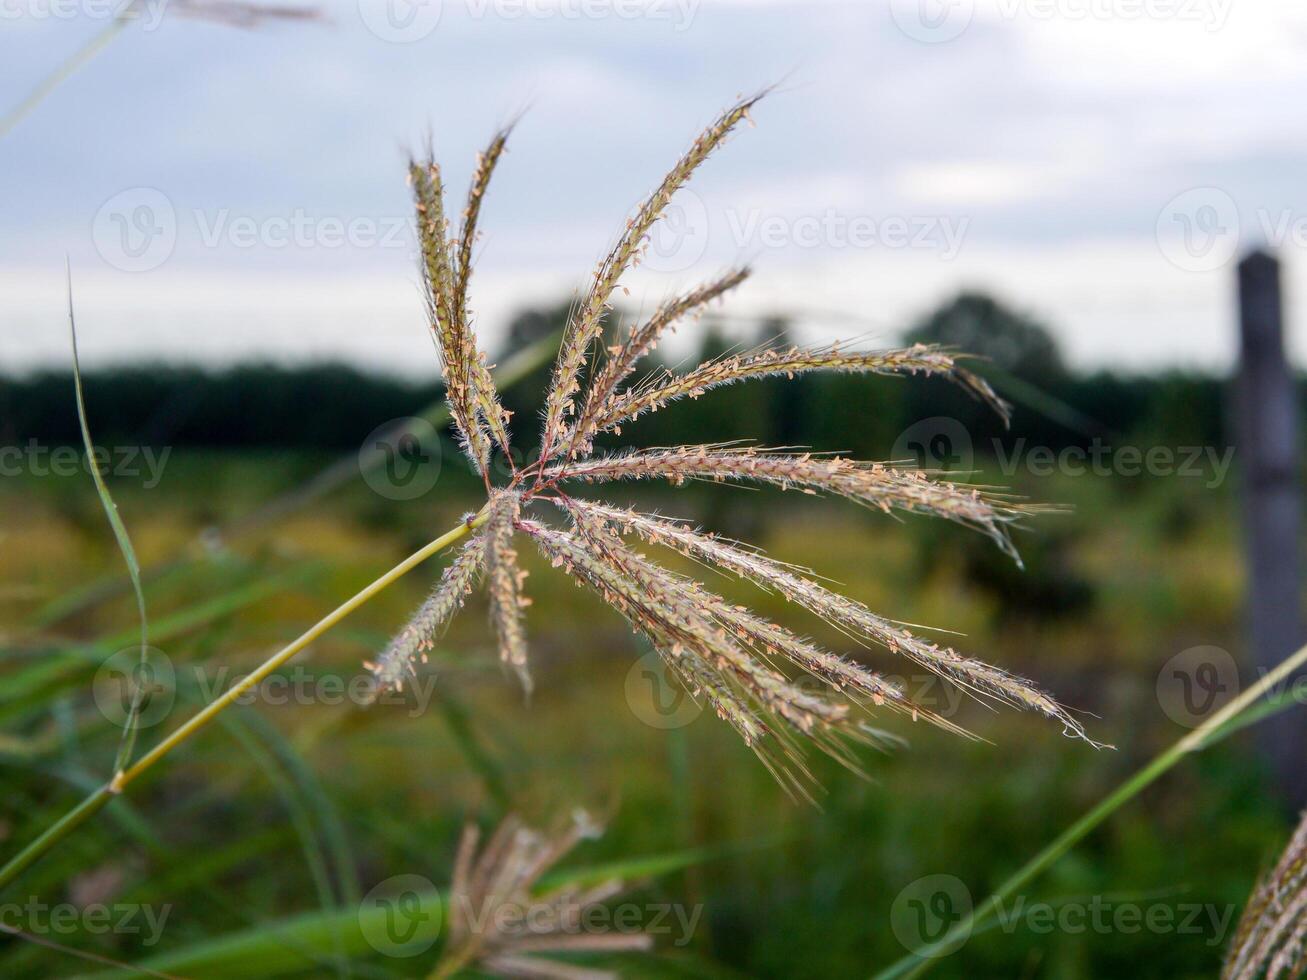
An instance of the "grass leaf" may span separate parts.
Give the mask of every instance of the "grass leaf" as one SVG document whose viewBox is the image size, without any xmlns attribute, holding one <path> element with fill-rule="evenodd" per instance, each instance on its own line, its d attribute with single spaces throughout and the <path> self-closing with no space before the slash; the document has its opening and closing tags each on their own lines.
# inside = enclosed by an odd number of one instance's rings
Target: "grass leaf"
<svg viewBox="0 0 1307 980">
<path fill-rule="evenodd" d="M 101 502 L 128 570 L 135 595 L 140 623 L 140 667 L 145 669 L 148 659 L 148 624 L 139 563 L 126 528 L 101 473 L 88 423 L 78 355 L 70 262 L 67 267 L 68 309 L 74 383 L 79 424 L 91 474 Z M 138 683 L 134 685 L 132 699 L 114 766 L 115 775 L 123 770 L 130 761 L 135 741 L 140 713 L 144 699 L 144 687 Z"/>
</svg>

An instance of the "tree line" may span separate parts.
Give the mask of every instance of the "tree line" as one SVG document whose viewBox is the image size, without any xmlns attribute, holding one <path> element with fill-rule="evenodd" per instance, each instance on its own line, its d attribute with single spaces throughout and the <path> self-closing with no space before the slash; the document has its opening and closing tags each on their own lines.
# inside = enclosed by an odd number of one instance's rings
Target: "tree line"
<svg viewBox="0 0 1307 980">
<path fill-rule="evenodd" d="M 1128 441 L 1218 447 L 1227 445 L 1227 381 L 1213 376 L 1175 372 L 1139 376 L 1109 371 L 1077 372 L 1067 368 L 1050 333 L 1040 324 L 982 294 L 964 292 L 912 326 L 905 340 L 944 344 L 980 356 L 975 365 L 1015 407 L 1011 428 L 949 384 L 935 380 L 813 375 L 790 382 L 750 381 L 672 406 L 630 425 L 616 441 L 668 445 L 726 440 L 748 431 L 762 444 L 845 451 L 864 459 L 885 458 L 905 430 L 922 419 L 956 419 L 981 454 L 1019 439 L 1054 450 Z M 225 449 L 268 448 L 343 450 L 355 447 L 378 424 L 416 412 L 441 397 L 441 385 L 366 374 L 344 364 L 291 367 L 251 364 L 220 370 L 146 365 L 87 372 L 84 384 L 96 442 Z M 80 437 L 69 371 L 47 371 L 0 381 L 0 445 L 79 445 Z M 518 423 L 515 434 L 525 442 L 535 427 L 520 420 L 536 418 L 548 378 L 547 365 L 503 394 Z M 511 350 L 562 327 L 567 306 L 521 313 L 511 324 L 506 345 Z M 738 337 L 710 318 L 703 324 L 700 360 L 740 347 Z M 791 329 L 783 320 L 766 320 L 752 332 L 758 340 L 785 340 Z"/>
</svg>

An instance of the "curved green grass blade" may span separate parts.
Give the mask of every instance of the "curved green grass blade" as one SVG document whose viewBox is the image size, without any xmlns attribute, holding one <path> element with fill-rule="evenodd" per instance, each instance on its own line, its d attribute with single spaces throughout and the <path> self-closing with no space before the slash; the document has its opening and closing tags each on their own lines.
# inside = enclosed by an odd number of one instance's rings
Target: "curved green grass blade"
<svg viewBox="0 0 1307 980">
<path fill-rule="evenodd" d="M 78 355 L 70 262 L 67 269 L 68 309 L 74 383 L 79 424 L 90 472 L 102 505 L 124 559 L 135 595 L 140 623 L 140 666 L 143 671 L 148 663 L 148 622 L 139 564 L 127 530 L 101 473 L 88 423 Z M 145 687 L 137 681 L 134 686 L 132 698 L 114 766 L 115 775 L 123 770 L 130 761 L 138 728 L 138 722 L 144 699 Z"/>
</svg>

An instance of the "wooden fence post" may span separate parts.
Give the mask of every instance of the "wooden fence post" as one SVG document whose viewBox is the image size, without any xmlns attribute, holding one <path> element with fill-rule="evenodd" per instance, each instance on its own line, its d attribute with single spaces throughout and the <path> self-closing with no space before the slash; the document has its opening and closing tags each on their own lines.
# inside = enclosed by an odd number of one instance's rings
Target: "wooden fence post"
<svg viewBox="0 0 1307 980">
<path fill-rule="evenodd" d="M 1238 287 L 1241 342 L 1237 384 L 1237 457 L 1240 465 L 1247 563 L 1247 614 L 1252 660 L 1260 675 L 1272 668 L 1303 643 L 1299 554 L 1301 527 L 1298 476 L 1298 404 L 1293 376 L 1285 356 L 1279 260 L 1266 251 L 1252 251 L 1238 265 Z M 1294 808 L 1307 804 L 1307 719 L 1302 708 L 1287 711 L 1260 725 L 1261 743 L 1274 770 L 1282 794 Z"/>
</svg>

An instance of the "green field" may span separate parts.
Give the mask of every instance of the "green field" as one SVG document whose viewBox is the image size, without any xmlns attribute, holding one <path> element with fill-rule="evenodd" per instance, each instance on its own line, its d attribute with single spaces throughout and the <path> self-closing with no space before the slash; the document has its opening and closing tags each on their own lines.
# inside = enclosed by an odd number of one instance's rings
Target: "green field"
<svg viewBox="0 0 1307 980">
<path fill-rule="evenodd" d="M 1185 732 L 1158 705 L 1158 671 L 1185 648 L 1213 644 L 1240 656 L 1241 563 L 1233 495 L 1197 480 L 1084 476 L 1026 477 L 1016 489 L 1030 499 L 1067 505 L 1017 536 L 1029 568 L 1019 574 L 982 538 L 954 526 L 891 518 L 795 495 L 725 489 L 609 495 L 703 521 L 840 582 L 847 592 L 899 620 L 957 630 L 960 649 L 1036 679 L 1082 715 L 1091 736 L 1116 747 L 1097 751 L 1038 718 L 965 701 L 876 651 L 861 654 L 981 737 L 972 742 L 888 715 L 879 723 L 909 743 L 888 753 L 865 752 L 865 780 L 817 756 L 820 807 L 792 801 L 711 711 L 669 731 L 652 727 L 631 668 L 646 650 L 621 619 L 532 554 L 526 587 L 535 691 L 529 702 L 497 661 L 480 597 L 456 620 L 418 688 L 403 705 L 325 704 L 400 625 L 438 575 L 438 561 L 417 571 L 301 656 L 285 704 L 255 703 L 203 734 L 28 873 L 3 901 L 131 903 L 169 911 L 160 936 L 50 934 L 59 944 L 180 975 L 425 976 L 437 950 L 408 960 L 336 943 L 301 917 L 335 909 L 349 922 L 374 883 L 407 872 L 445 884 L 463 820 L 491 822 L 509 806 L 541 824 L 580 805 L 609 818 L 609 833 L 573 854 L 571 867 L 697 850 L 696 860 L 645 882 L 637 900 L 703 910 L 690 935 L 662 936 L 656 957 L 622 960 L 636 976 L 866 976 L 908 952 L 894 930 L 894 898 L 922 875 L 954 874 L 977 900 L 1138 766 Z M 146 747 L 179 722 L 213 682 L 250 668 L 361 586 L 478 505 L 476 485 L 451 463 L 431 493 L 410 503 L 385 500 L 357 481 L 253 536 L 196 548 L 196 536 L 309 477 L 327 458 L 295 454 L 207 454 L 176 451 L 158 487 L 113 486 L 143 564 L 194 556 L 146 586 L 154 640 L 181 677 L 173 711 L 141 734 Z M 933 971 L 940 977 L 1213 976 L 1253 880 L 1281 848 L 1291 820 L 1270 804 L 1266 777 L 1246 732 L 1188 761 L 1107 823 L 1025 895 L 1002 925 L 974 937 Z M 60 600 L 121 573 L 121 562 L 87 476 L 0 481 L 0 779 L 0 850 L 11 853 L 109 775 L 118 734 L 92 698 L 93 678 L 105 657 L 133 643 L 134 607 L 128 594 L 58 619 Z M 9 977 L 64 975 L 99 968 L 38 944 L 0 939 L 0 972 Z M 844 651 L 850 642 L 770 595 L 715 579 L 716 586 Z M 1049 928 L 1043 914 L 1106 907 L 1105 920 L 1068 915 Z M 219 961 L 211 943 L 235 936 Z"/>
</svg>

